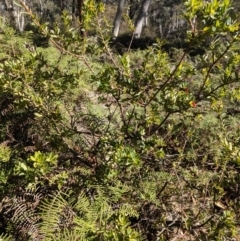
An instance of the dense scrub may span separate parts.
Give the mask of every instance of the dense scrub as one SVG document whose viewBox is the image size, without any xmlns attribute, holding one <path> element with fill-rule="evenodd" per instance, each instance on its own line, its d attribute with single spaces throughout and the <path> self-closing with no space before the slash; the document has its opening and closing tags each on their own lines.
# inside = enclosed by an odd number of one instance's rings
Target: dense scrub
<svg viewBox="0 0 240 241">
<path fill-rule="evenodd" d="M 32 34 L 18 35 L 9 27 L 5 26 L 0 37 L 0 170 L 0 228 L 2 240 L 162 240 L 230 240 L 239 238 L 240 211 L 239 186 L 240 149 L 239 142 L 240 126 L 238 105 L 240 98 L 239 69 L 239 24 L 231 16 L 231 6 L 229 0 L 217 1 L 188 0 L 185 4 L 185 17 L 190 25 L 185 38 L 186 47 L 177 49 L 171 48 L 170 54 L 164 50 L 164 43 L 158 41 L 144 50 L 122 49 L 122 56 L 113 51 L 110 44 L 111 29 L 103 17 L 97 14 L 97 9 L 89 13 L 93 20 L 89 25 L 96 31 L 97 37 L 82 38 L 77 29 L 72 28 L 70 16 L 65 13 L 60 24 L 48 29 L 46 25 L 41 25 L 29 9 L 24 6 L 41 34 L 49 39 L 48 48 L 35 47 Z M 200 48 L 205 51 L 193 55 L 191 50 Z"/>
</svg>

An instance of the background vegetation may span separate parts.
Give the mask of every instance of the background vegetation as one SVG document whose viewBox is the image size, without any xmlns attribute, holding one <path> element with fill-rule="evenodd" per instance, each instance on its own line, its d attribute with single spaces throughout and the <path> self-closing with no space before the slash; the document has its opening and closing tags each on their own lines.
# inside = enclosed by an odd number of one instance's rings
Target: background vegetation
<svg viewBox="0 0 240 241">
<path fill-rule="evenodd" d="M 0 39 L 0 227 L 1 240 L 130 240 L 238 240 L 240 229 L 239 169 L 240 165 L 239 114 L 240 87 L 239 80 L 239 32 L 238 11 L 229 0 L 215 1 L 189 0 L 182 3 L 172 2 L 174 7 L 181 10 L 186 29 L 173 34 L 178 41 L 168 41 L 168 34 L 157 35 L 166 39 L 154 39 L 147 48 L 146 39 L 136 41 L 130 38 L 129 45 L 117 45 L 111 40 L 112 22 L 104 13 L 112 3 L 106 6 L 89 1 L 85 4 L 84 21 L 90 36 L 84 38 L 80 33 L 78 24 L 71 11 L 61 11 L 52 17 L 59 7 L 58 2 L 46 2 L 52 6 L 43 9 L 43 17 L 39 17 L 37 5 L 28 6 L 25 1 L 18 1 L 19 7 L 29 23 L 22 32 L 8 20 L 2 20 Z M 126 23 L 131 31 L 133 25 L 131 19 L 126 17 Z M 45 22 L 52 15 L 51 21 Z"/>
</svg>

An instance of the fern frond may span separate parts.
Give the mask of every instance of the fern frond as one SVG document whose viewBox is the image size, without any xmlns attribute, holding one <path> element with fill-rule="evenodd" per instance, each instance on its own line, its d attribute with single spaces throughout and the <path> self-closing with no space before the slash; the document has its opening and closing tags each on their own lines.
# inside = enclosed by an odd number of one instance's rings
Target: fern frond
<svg viewBox="0 0 240 241">
<path fill-rule="evenodd" d="M 119 213 L 125 216 L 131 217 L 135 217 L 138 218 L 139 216 L 139 214 L 136 209 L 133 209 L 135 208 L 131 205 L 127 203 L 125 203 L 120 207 L 119 212 Z"/>
<path fill-rule="evenodd" d="M 57 241 L 82 241 L 86 240 L 86 237 L 83 232 L 78 232 L 77 230 L 73 229 L 74 230 L 64 229 L 62 233 L 61 233 L 57 239 Z"/>
<path fill-rule="evenodd" d="M 51 196 L 51 198 L 50 199 L 43 202 L 41 208 L 42 211 L 41 216 L 42 220 L 43 220 L 40 226 L 40 232 L 44 235 L 46 240 L 56 240 L 56 238 L 63 229 L 67 228 L 71 229 L 72 222 L 74 217 L 76 214 L 73 209 L 72 205 L 74 200 L 68 197 L 68 196 L 61 193 L 56 194 L 58 195 Z M 69 201 L 65 200 L 69 199 Z"/>
<path fill-rule="evenodd" d="M 6 234 L 2 235 L 0 235 L 0 241 L 13 241 L 14 240 L 13 237 L 10 236 Z"/>
<path fill-rule="evenodd" d="M 26 190 L 22 190 L 22 193 L 9 199 L 4 211 L 4 215 L 9 216 L 8 221 L 8 228 L 7 226 L 8 233 L 12 233 L 16 237 L 21 238 L 21 240 L 26 240 L 30 238 L 33 240 L 41 240 L 41 236 L 39 233 L 38 225 L 37 224 L 39 220 L 39 216 L 37 214 L 36 210 L 42 198 L 42 193 L 37 190 L 28 189 Z"/>
<path fill-rule="evenodd" d="M 95 186 L 95 190 L 93 187 L 90 193 L 81 192 L 77 198 L 71 198 L 71 195 L 60 193 L 58 193 L 50 197 L 50 199 L 43 202 L 41 207 L 42 213 L 41 215 L 42 221 L 39 227 L 41 233 L 44 237 L 43 241 L 52 241 L 56 240 L 58 241 L 65 240 L 72 241 L 109 240 L 122 240 L 121 238 L 109 239 L 109 237 L 113 237 L 116 233 L 116 237 L 127 237 L 128 232 L 124 231 L 126 227 L 130 232 L 137 232 L 132 230 L 130 226 L 129 217 L 138 217 L 138 213 L 134 207 L 129 203 L 120 205 L 114 203 L 111 196 L 114 196 L 114 192 L 107 195 L 106 190 L 109 188 L 101 186 Z"/>
</svg>

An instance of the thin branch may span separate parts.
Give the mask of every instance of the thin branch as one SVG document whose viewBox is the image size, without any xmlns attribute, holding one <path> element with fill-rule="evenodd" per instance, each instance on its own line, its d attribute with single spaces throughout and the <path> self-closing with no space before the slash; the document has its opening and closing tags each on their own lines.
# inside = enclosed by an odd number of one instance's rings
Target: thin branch
<svg viewBox="0 0 240 241">
<path fill-rule="evenodd" d="M 161 189 L 157 195 L 158 198 L 165 189 L 169 183 L 170 182 L 166 181 Z"/>
<path fill-rule="evenodd" d="M 167 114 L 161 122 L 157 127 L 153 133 L 152 134 L 155 132 L 157 132 L 161 127 L 167 120 L 171 114 L 171 112 L 168 112 Z"/>
<path fill-rule="evenodd" d="M 193 225 L 193 228 L 200 228 L 204 226 L 206 224 L 211 220 L 213 219 L 215 215 L 211 215 L 206 221 L 201 224 L 199 224 Z"/>
<path fill-rule="evenodd" d="M 123 122 L 124 126 L 128 126 L 127 125 L 126 121 L 124 117 L 123 110 L 121 103 L 119 101 L 119 97 L 117 97 L 113 95 L 113 97 L 115 100 L 119 108 L 122 122 Z M 119 94 L 120 96 L 120 93 Z"/>
<path fill-rule="evenodd" d="M 99 31 L 100 36 L 103 44 L 104 44 L 104 47 L 107 52 L 107 53 L 111 60 L 114 66 L 118 69 L 119 69 L 119 68 L 116 63 L 113 57 L 112 53 L 109 48 L 108 44 L 104 38 L 103 33 L 102 35 L 102 31 Z M 99 21 L 97 22 L 98 24 L 98 26 L 101 30 L 101 27 Z"/>
<path fill-rule="evenodd" d="M 128 47 L 127 52 L 128 53 L 130 51 L 134 37 L 134 31 L 132 34 L 131 40 Z"/>
<path fill-rule="evenodd" d="M 127 126 L 129 126 L 135 112 L 135 105 L 132 110 L 130 115 L 129 116 Z"/>
<path fill-rule="evenodd" d="M 221 55 L 214 61 L 212 63 L 208 70 L 205 78 L 202 85 L 199 90 L 197 96 L 197 100 L 199 99 L 202 92 L 211 72 L 213 68 L 220 60 L 226 53 L 229 50 L 230 46 L 230 44 Z"/>
<path fill-rule="evenodd" d="M 212 90 L 206 95 L 203 97 L 206 98 L 210 96 L 216 91 L 221 88 L 228 85 L 239 81 L 240 80 L 233 80 L 233 81 L 225 83 L 223 83 L 219 85 Z M 198 97 L 198 102 L 202 100 L 204 98 L 200 98 L 200 96 L 196 96 Z"/>
<path fill-rule="evenodd" d="M 81 55 L 75 54 L 67 50 L 61 46 L 49 35 L 48 31 L 47 31 L 43 28 L 38 20 L 32 12 L 32 10 L 23 2 L 25 1 L 20 0 L 19 1 L 21 5 L 26 11 L 31 18 L 35 25 L 39 27 L 43 34 L 50 37 L 50 42 L 58 49 L 66 54 L 70 55 L 74 57 L 77 57 L 78 59 L 82 59 L 85 64 L 93 74 L 94 72 L 87 60 L 85 56 Z"/>
<path fill-rule="evenodd" d="M 171 80 L 177 71 L 183 61 L 183 60 L 187 54 L 188 52 L 188 50 L 186 50 L 182 56 L 180 60 L 173 71 L 172 72 L 168 78 L 157 90 L 145 105 L 145 106 L 149 105 L 158 94 Z"/>
</svg>

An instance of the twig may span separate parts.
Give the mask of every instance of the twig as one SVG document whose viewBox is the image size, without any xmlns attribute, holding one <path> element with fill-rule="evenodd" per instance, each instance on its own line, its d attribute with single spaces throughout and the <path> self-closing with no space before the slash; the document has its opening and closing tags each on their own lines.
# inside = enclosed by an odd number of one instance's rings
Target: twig
<svg viewBox="0 0 240 241">
<path fill-rule="evenodd" d="M 202 85 L 201 86 L 198 92 L 197 97 L 197 99 L 198 101 L 203 90 L 205 85 L 206 85 L 207 79 L 208 79 L 211 72 L 213 68 L 226 53 L 229 50 L 230 46 L 230 44 L 221 55 L 214 61 L 212 63 L 208 70 L 205 78 Z"/>
<path fill-rule="evenodd" d="M 101 31 L 99 31 L 99 33 L 101 37 L 102 41 L 104 45 L 105 51 L 106 49 L 107 53 L 115 67 L 118 68 L 119 68 L 116 63 L 110 50 L 107 43 L 106 42 L 103 35 Z M 98 20 L 98 26 L 101 30 L 101 27 Z"/>
<path fill-rule="evenodd" d="M 182 62 L 186 55 L 187 55 L 188 51 L 187 49 L 182 56 L 180 60 L 173 71 L 172 72 L 168 78 L 157 90 L 145 105 L 145 106 L 150 105 L 148 104 L 152 102 L 152 101 L 158 94 L 171 80 L 175 74 Z"/>
<path fill-rule="evenodd" d="M 193 228 L 200 228 L 204 226 L 206 224 L 212 219 L 214 219 L 212 218 L 216 215 L 211 215 L 206 221 L 201 224 L 199 224 L 193 225 Z"/>
<path fill-rule="evenodd" d="M 78 59 L 82 59 L 85 64 L 89 69 L 93 74 L 94 72 L 87 60 L 86 57 L 85 57 L 82 55 L 75 54 L 67 50 L 61 46 L 49 35 L 48 31 L 47 31 L 43 28 L 38 20 L 34 15 L 32 12 L 32 10 L 23 2 L 25 1 L 20 0 L 19 1 L 21 5 L 26 11 L 32 19 L 34 23 L 38 26 L 44 35 L 48 36 L 51 43 L 58 49 L 66 54 L 70 55 L 74 57 L 77 57 Z"/>
<path fill-rule="evenodd" d="M 164 118 L 161 122 L 157 127 L 153 133 L 152 134 L 155 132 L 157 132 L 161 127 L 167 120 L 171 114 L 171 112 L 168 112 Z"/>
<path fill-rule="evenodd" d="M 130 43 L 129 44 L 127 51 L 127 54 L 129 52 L 132 45 L 132 44 L 134 37 L 134 32 L 133 32 Z"/>
</svg>

